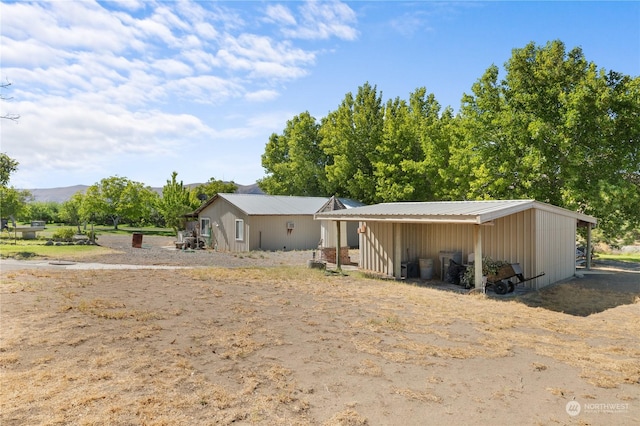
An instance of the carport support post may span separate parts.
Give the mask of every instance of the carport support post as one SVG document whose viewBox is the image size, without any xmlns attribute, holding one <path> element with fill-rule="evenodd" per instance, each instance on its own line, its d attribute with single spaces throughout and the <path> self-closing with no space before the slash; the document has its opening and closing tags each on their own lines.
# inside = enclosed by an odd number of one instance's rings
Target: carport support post
<svg viewBox="0 0 640 426">
<path fill-rule="evenodd" d="M 591 235 L 592 225 L 589 221 L 587 224 L 587 231 L 586 252 L 586 269 L 589 270 L 591 269 L 591 254 L 592 250 L 591 243 L 592 245 L 591 239 Z"/>
<path fill-rule="evenodd" d="M 342 272 L 341 265 L 341 258 L 340 254 L 341 250 L 341 223 L 338 219 L 338 221 L 336 221 L 337 227 L 337 232 L 336 253 L 336 268 L 338 272 Z"/>
<path fill-rule="evenodd" d="M 482 250 L 482 234 L 481 225 L 476 224 L 473 231 L 474 241 L 474 281 L 476 289 L 481 289 L 482 293 L 485 293 L 485 289 L 484 287 L 482 277 L 483 279 Z"/>
</svg>

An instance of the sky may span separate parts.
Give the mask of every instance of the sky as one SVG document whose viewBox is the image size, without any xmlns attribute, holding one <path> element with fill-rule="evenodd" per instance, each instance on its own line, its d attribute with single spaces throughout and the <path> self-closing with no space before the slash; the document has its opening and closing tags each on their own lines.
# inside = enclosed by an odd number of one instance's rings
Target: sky
<svg viewBox="0 0 640 426">
<path fill-rule="evenodd" d="M 50 188 L 94 184 L 106 177 L 117 176 L 161 188 L 175 171 L 185 184 L 205 182 L 212 178 L 249 186 L 266 175 L 260 160 L 271 133 L 281 134 L 288 120 L 308 110 L 318 121 L 337 108 L 348 92 L 355 94 L 366 82 L 376 87 L 383 100 L 405 98 L 422 86 L 443 106 L 459 110 L 461 98 L 493 63 L 502 68 L 514 49 L 561 39 L 568 50 L 580 46 L 587 60 L 602 68 L 640 77 L 640 2 L 546 2 L 324 1 L 148 1 L 144 0 L 94 1 L 55 0 L 51 1 L 0 1 L 0 80 L 11 85 L 1 93 L 0 114 L 19 114 L 19 121 L 0 120 L 0 150 L 19 162 L 18 170 L 11 175 L 10 185 L 23 189 Z"/>
</svg>

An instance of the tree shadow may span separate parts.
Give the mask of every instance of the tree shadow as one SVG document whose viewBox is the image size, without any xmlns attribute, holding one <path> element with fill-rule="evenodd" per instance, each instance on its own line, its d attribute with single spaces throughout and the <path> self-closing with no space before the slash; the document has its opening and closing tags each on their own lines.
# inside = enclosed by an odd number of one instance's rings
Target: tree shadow
<svg viewBox="0 0 640 426">
<path fill-rule="evenodd" d="M 586 286 L 584 282 L 576 281 L 550 286 L 537 291 L 529 293 L 516 298 L 515 300 L 530 307 L 538 307 L 575 316 L 580 316 L 584 317 L 623 305 L 640 303 L 640 291 L 634 291 L 633 287 L 629 288 L 623 288 L 607 287 L 604 282 L 600 285 L 593 281 Z M 640 275 L 635 274 L 631 279 L 640 279 Z"/>
</svg>

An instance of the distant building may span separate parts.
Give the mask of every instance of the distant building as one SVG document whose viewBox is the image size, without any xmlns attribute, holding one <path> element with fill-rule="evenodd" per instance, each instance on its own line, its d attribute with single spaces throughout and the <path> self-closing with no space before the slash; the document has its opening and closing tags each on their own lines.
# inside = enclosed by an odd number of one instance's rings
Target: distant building
<svg viewBox="0 0 640 426">
<path fill-rule="evenodd" d="M 329 197 L 278 196 L 259 194 L 230 194 L 220 193 L 210 199 L 192 214 L 198 221 L 198 233 L 208 241 L 210 246 L 222 251 L 243 252 L 257 250 L 307 250 L 317 248 L 323 239 L 321 221 L 314 220 L 314 214 L 328 202 Z M 357 224 L 345 230 L 346 240 L 357 243 Z M 362 206 L 362 204 L 346 199 L 339 199 L 347 206 Z"/>
</svg>

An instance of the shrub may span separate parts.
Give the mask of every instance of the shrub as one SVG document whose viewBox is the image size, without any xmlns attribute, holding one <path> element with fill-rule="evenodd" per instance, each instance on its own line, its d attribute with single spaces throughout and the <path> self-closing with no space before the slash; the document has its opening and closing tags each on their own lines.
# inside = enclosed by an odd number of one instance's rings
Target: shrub
<svg viewBox="0 0 640 426">
<path fill-rule="evenodd" d="M 75 234 L 75 230 L 72 228 L 58 228 L 53 234 L 53 239 L 57 241 L 72 241 Z"/>
</svg>

